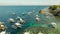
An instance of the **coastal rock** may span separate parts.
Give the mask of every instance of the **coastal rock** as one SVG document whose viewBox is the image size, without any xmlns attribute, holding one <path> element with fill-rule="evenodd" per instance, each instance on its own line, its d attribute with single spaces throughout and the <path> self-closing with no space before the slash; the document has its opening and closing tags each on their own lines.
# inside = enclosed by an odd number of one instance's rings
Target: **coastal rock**
<svg viewBox="0 0 60 34">
<path fill-rule="evenodd" d="M 44 14 L 45 13 L 44 10 L 40 10 L 39 12 L 40 14 Z"/>
</svg>

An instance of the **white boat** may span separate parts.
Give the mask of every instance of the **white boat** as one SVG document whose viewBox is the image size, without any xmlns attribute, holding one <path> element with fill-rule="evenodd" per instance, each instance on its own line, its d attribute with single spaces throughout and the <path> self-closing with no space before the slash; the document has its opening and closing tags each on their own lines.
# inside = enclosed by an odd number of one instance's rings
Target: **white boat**
<svg viewBox="0 0 60 34">
<path fill-rule="evenodd" d="M 15 22 L 13 18 L 9 18 L 9 22 L 13 23 L 14 22 Z"/>
<path fill-rule="evenodd" d="M 40 21 L 40 18 L 38 17 L 35 18 L 36 21 Z"/>
<path fill-rule="evenodd" d="M 23 24 L 24 22 L 24 20 L 20 17 L 19 16 L 15 19 L 17 19 L 19 23 Z"/>
<path fill-rule="evenodd" d="M 0 34 L 6 34 L 5 27 L 1 21 L 0 24 L 0 32 L 1 30 Z"/>
<path fill-rule="evenodd" d="M 56 28 L 57 24 L 54 22 L 51 23 L 51 24 L 53 28 Z"/>
<path fill-rule="evenodd" d="M 19 26 L 21 29 L 22 24 L 18 23 L 14 23 L 16 24 L 12 25 L 12 28 L 17 29 Z"/>
<path fill-rule="evenodd" d="M 50 28 L 55 28 L 53 29 L 57 28 L 57 24 L 55 22 L 51 22 L 49 25 Z"/>
<path fill-rule="evenodd" d="M 19 27 L 22 25 L 19 23 L 15 23 L 16 26 Z"/>
<path fill-rule="evenodd" d="M 1 33 L 0 31 L 0 34 L 6 34 L 6 31 L 2 31 Z"/>
<path fill-rule="evenodd" d="M 23 24 L 25 22 L 21 17 L 20 19 L 20 23 Z"/>
</svg>

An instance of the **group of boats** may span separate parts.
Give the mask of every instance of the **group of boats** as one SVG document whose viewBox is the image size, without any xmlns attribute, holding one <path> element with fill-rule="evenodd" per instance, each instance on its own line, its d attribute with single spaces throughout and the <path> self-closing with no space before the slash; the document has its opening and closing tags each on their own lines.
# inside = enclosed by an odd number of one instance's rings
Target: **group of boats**
<svg viewBox="0 0 60 34">
<path fill-rule="evenodd" d="M 24 20 L 20 17 L 19 16 L 15 19 L 19 20 L 15 23 L 14 22 L 16 21 L 12 18 L 10 18 L 9 21 L 10 23 L 14 23 L 15 24 L 11 26 L 13 27 L 11 28 L 18 29 L 16 28 L 21 27 L 24 22 Z"/>
<path fill-rule="evenodd" d="M 12 24 L 12 28 L 17 29 L 18 27 L 22 28 L 21 27 L 24 22 L 24 20 L 18 16 L 16 19 L 19 20 L 15 23 L 14 22 L 16 21 L 12 18 L 9 18 L 8 22 L 10 23 L 14 23 L 14 24 L 13 26 Z M 6 29 L 4 24 L 2 23 L 4 22 L 0 22 L 0 34 L 6 34 Z"/>
<path fill-rule="evenodd" d="M 25 22 L 21 17 L 17 16 L 16 20 L 17 18 L 17 22 L 15 24 L 15 20 L 13 18 L 9 18 L 9 20 L 7 20 L 11 23 L 14 23 L 14 25 L 12 25 L 12 28 L 17 29 L 17 28 L 21 28 L 22 26 Z M 2 23 L 4 22 L 0 22 L 0 34 L 6 34 L 6 29 L 4 24 Z M 53 26 L 50 28 L 56 28 L 57 24 L 54 22 L 52 22 L 48 25 Z M 37 14 L 35 18 L 36 21 L 40 21 L 41 20 Z M 41 14 L 44 14 L 44 11 L 42 10 L 38 12 Z M 29 34 L 29 32 L 24 32 L 24 34 Z M 30 12 L 27 14 L 30 15 L 32 13 Z M 39 32 L 38 34 L 44 34 L 40 32 Z M 13 13 L 14 15 L 16 14 L 14 13 Z M 23 12 L 23 14 L 24 14 L 24 13 Z"/>
</svg>

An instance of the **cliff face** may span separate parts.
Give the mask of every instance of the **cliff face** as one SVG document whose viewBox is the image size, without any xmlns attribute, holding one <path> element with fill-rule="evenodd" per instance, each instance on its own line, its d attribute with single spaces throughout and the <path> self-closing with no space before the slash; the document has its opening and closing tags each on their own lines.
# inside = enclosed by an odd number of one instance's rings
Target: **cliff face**
<svg viewBox="0 0 60 34">
<path fill-rule="evenodd" d="M 49 6 L 49 8 L 48 8 L 50 13 L 51 13 L 55 16 L 60 16 L 60 6 L 54 5 L 53 6 Z"/>
</svg>

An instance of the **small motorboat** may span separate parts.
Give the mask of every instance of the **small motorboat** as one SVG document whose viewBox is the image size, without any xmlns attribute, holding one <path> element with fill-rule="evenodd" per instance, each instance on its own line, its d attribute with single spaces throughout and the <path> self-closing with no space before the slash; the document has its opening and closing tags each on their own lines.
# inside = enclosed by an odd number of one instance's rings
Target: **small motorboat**
<svg viewBox="0 0 60 34">
<path fill-rule="evenodd" d="M 0 34 L 6 34 L 5 27 L 3 23 L 1 21 L 0 23 Z"/>
<path fill-rule="evenodd" d="M 57 24 L 54 22 L 51 23 L 51 24 L 53 28 L 56 28 Z"/>
<path fill-rule="evenodd" d="M 18 23 L 14 23 L 16 24 L 12 25 L 12 28 L 17 29 L 17 28 L 21 28 L 22 24 Z"/>
<path fill-rule="evenodd" d="M 16 21 L 12 18 L 9 18 L 9 22 L 12 23 Z"/>
<path fill-rule="evenodd" d="M 40 21 L 40 19 L 38 15 L 36 15 L 35 19 L 36 21 Z"/>
<path fill-rule="evenodd" d="M 22 18 L 18 16 L 16 19 L 17 19 L 20 24 L 23 24 L 25 22 Z"/>
<path fill-rule="evenodd" d="M 51 22 L 49 26 L 49 27 L 54 28 L 56 28 L 57 24 L 55 22 Z"/>
</svg>

